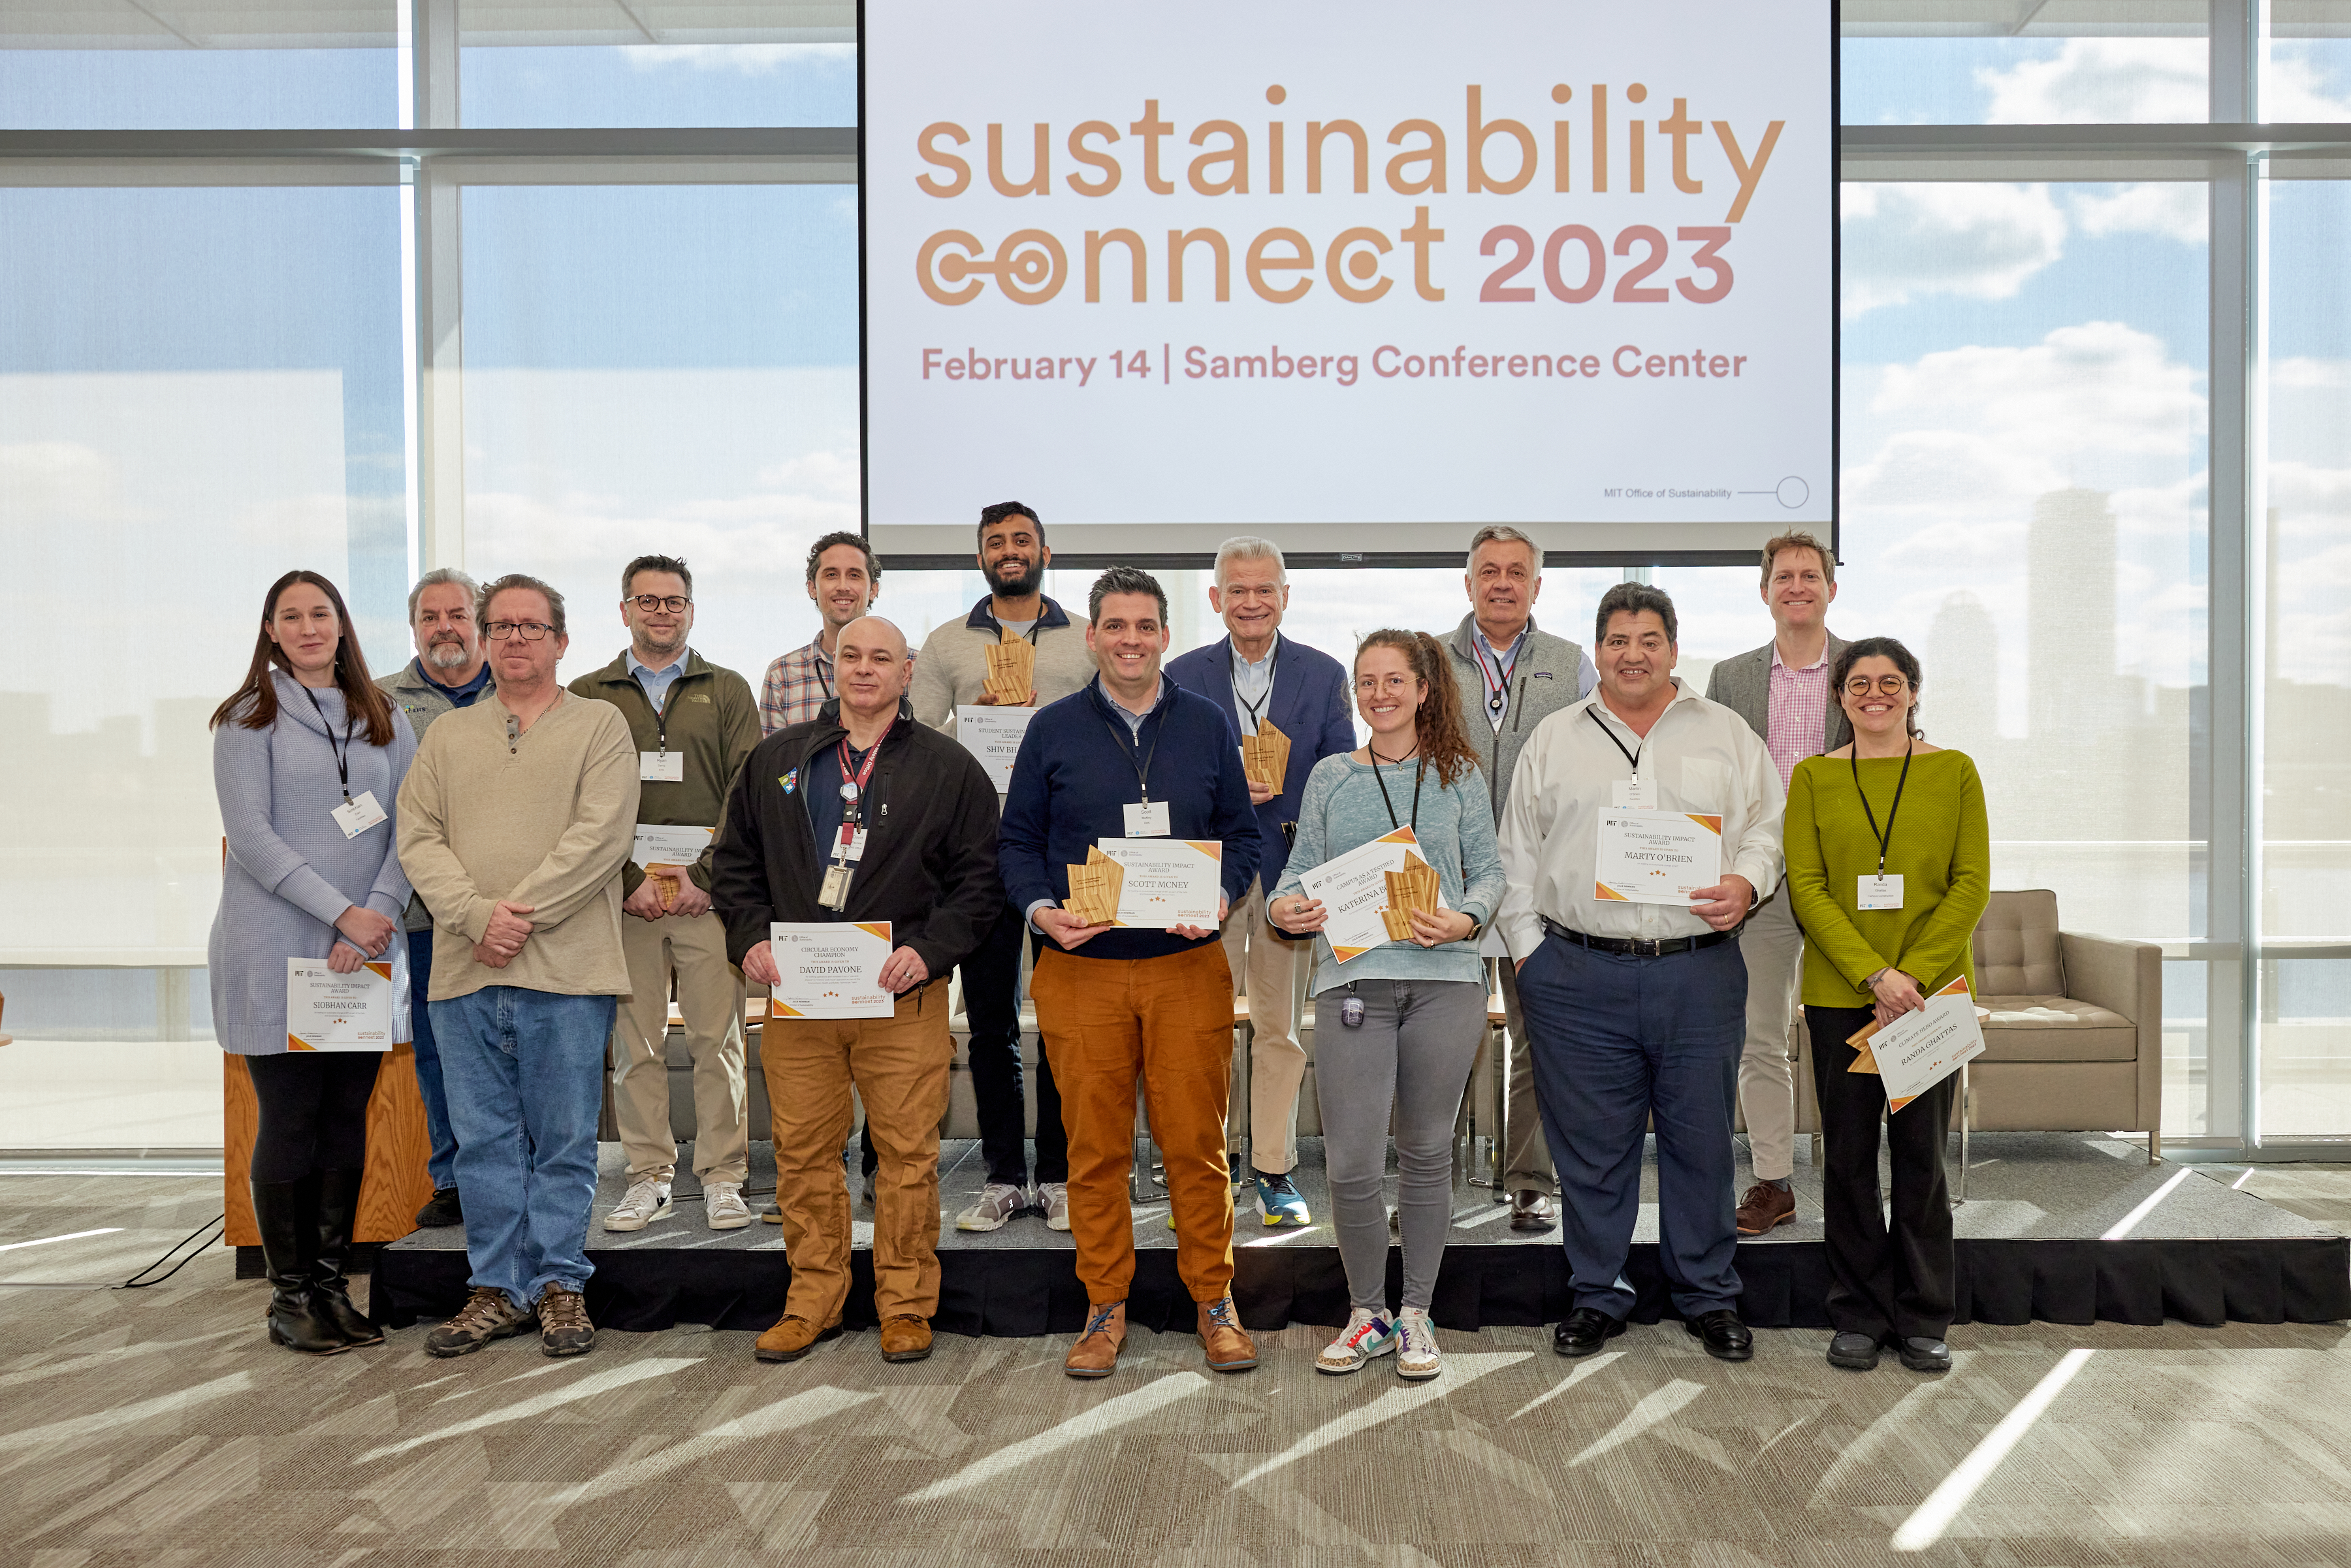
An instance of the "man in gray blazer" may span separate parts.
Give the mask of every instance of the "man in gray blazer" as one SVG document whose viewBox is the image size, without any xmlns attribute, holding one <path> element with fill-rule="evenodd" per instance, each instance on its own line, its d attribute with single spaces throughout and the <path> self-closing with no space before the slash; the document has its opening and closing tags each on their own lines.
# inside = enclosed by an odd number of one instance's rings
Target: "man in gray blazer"
<svg viewBox="0 0 2351 1568">
<path fill-rule="evenodd" d="M 1516 528 L 1489 524 L 1472 538 L 1464 582 L 1473 609 L 1446 641 L 1470 742 L 1477 750 L 1497 822 L 1500 822 L 1520 747 L 1543 719 L 1587 696 L 1597 681 L 1596 668 L 1579 644 L 1537 630 L 1531 612 L 1541 586 L 1542 554 L 1532 539 Z M 1514 965 L 1505 960 L 1499 967 L 1508 1028 L 1507 1098 L 1503 1113 L 1502 1187 L 1513 1196 L 1512 1228 L 1539 1231 L 1550 1228 L 1557 1182 L 1535 1099 L 1532 1060 L 1520 1007 Z M 1487 956 L 1508 956 L 1498 937 L 1489 931 Z"/>
<path fill-rule="evenodd" d="M 1762 548 L 1761 592 L 1776 628 L 1773 642 L 1716 664 L 1705 695 L 1738 712 L 1765 742 L 1784 789 L 1798 762 L 1846 744 L 1851 730 L 1830 683 L 1835 662 L 1848 643 L 1827 632 L 1824 613 L 1836 596 L 1834 557 L 1813 535 L 1799 531 L 1777 536 Z M 1787 1046 L 1804 941 L 1783 889 L 1751 913 L 1740 945 L 1748 968 L 1746 1034 L 1738 1082 L 1755 1179 L 1736 1209 L 1740 1234 L 1759 1236 L 1796 1217 L 1792 1185 L 1794 1127 L 1793 1082 Z"/>
</svg>

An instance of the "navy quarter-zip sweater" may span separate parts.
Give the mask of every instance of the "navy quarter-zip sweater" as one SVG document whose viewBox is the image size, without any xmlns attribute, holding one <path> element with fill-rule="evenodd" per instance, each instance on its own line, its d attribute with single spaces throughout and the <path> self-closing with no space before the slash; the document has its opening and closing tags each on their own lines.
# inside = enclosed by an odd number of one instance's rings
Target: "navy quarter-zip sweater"
<svg viewBox="0 0 2351 1568">
<path fill-rule="evenodd" d="M 1042 707 L 1029 724 L 1017 756 L 999 833 L 998 862 L 1012 907 L 1024 911 L 1040 899 L 1060 903 L 1068 896 L 1067 866 L 1086 862 L 1088 847 L 1102 839 L 1126 837 L 1123 807 L 1140 801 L 1136 765 L 1148 757 L 1149 800 L 1168 804 L 1172 837 L 1222 842 L 1222 891 L 1231 903 L 1243 897 L 1259 867 L 1260 831 L 1231 727 L 1216 704 L 1162 677 L 1160 699 L 1140 727 L 1139 744 L 1131 744 L 1127 722 L 1096 679 L 1078 692 Z M 1196 943 L 1162 930 L 1118 928 L 1100 934 L 1071 951 L 1074 956 L 1117 960 L 1150 958 L 1188 950 L 1219 939 L 1215 934 Z"/>
</svg>

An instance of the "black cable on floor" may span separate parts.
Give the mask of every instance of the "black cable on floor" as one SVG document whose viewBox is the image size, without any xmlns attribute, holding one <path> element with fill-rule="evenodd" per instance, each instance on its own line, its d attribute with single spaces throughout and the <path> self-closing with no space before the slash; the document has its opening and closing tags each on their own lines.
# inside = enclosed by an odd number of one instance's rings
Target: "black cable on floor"
<svg viewBox="0 0 2351 1568">
<path fill-rule="evenodd" d="M 0 1289 L 26 1288 L 131 1290 L 146 1288 L 167 1281 L 225 1234 L 225 1213 L 208 1220 L 124 1281 L 0 1281 Z M 152 1280 L 141 1278 L 171 1260 L 183 1248 L 201 1236 L 204 1239 L 167 1272 Z"/>
</svg>

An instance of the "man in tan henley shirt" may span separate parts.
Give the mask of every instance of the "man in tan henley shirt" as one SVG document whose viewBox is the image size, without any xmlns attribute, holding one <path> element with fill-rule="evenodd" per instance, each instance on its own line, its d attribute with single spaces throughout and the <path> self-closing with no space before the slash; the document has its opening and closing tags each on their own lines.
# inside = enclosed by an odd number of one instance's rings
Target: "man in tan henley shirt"
<svg viewBox="0 0 2351 1568">
<path fill-rule="evenodd" d="M 613 706 L 569 695 L 554 675 L 567 645 L 562 596 L 538 580 L 513 574 L 485 586 L 476 616 L 490 651 L 496 695 L 438 720 L 401 791 L 400 860 L 436 924 L 429 1007 L 441 1053 L 465 1214 L 472 1293 L 463 1311 L 427 1337 L 432 1354 L 460 1355 L 538 1322 L 546 1354 L 581 1354 L 594 1341 L 581 1293 L 591 1269 L 584 1250 L 595 1179 L 603 1061 L 619 998 L 630 988 L 621 935 L 621 871 L 631 852 L 639 801 L 638 764 L 626 721 Z"/>
</svg>

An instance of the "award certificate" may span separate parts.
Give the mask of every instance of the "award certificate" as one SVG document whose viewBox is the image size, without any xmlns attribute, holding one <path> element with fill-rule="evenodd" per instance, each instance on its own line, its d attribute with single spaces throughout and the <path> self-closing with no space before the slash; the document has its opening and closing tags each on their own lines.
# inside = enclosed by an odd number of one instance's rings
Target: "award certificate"
<svg viewBox="0 0 2351 1568">
<path fill-rule="evenodd" d="M 893 1017 L 896 998 L 881 984 L 880 973 L 893 947 L 891 922 L 772 923 L 770 928 L 771 951 L 780 979 L 771 989 L 768 1017 L 847 1019 Z"/>
<path fill-rule="evenodd" d="M 1101 850 L 1122 867 L 1116 925 L 1157 930 L 1177 925 L 1214 928 L 1219 925 L 1217 908 L 1221 889 L 1221 841 L 1164 838 L 1111 838 L 1099 841 Z"/>
<path fill-rule="evenodd" d="M 403 955 L 366 962 L 349 975 L 333 972 L 325 959 L 292 958 L 287 959 L 287 1025 L 289 1051 L 386 1051 L 406 1039 L 406 967 Z M 404 948 L 404 941 L 394 944 L 394 952 Z"/>
<path fill-rule="evenodd" d="M 1421 859 L 1413 829 L 1406 825 L 1301 874 L 1301 892 L 1325 905 L 1326 918 L 1322 934 L 1329 942 L 1335 959 L 1342 964 L 1391 941 L 1381 916 L 1389 903 L 1386 874 L 1403 869 L 1407 855 Z"/>
<path fill-rule="evenodd" d="M 1883 1029 L 1873 1023 L 1847 1040 L 1859 1049 L 1859 1056 L 1848 1071 L 1880 1074 L 1890 1110 L 1896 1112 L 1986 1051 L 1974 998 L 1963 974 L 1926 1000 L 1924 1008 L 1907 1012 Z"/>
<path fill-rule="evenodd" d="M 1008 794 L 1014 763 L 1028 726 L 1038 710 L 1029 707 L 958 705 L 956 709 L 956 738 L 982 764 L 998 794 Z"/>
<path fill-rule="evenodd" d="M 1687 908 L 1692 892 L 1716 885 L 1720 880 L 1721 816 L 1649 810 L 1620 809 L 1598 812 L 1594 896 L 1596 900 L 1669 904 Z"/>
<path fill-rule="evenodd" d="M 631 859 L 641 867 L 657 864 L 690 866 L 697 861 L 713 838 L 716 829 L 688 826 L 640 825 L 635 831 Z"/>
</svg>

